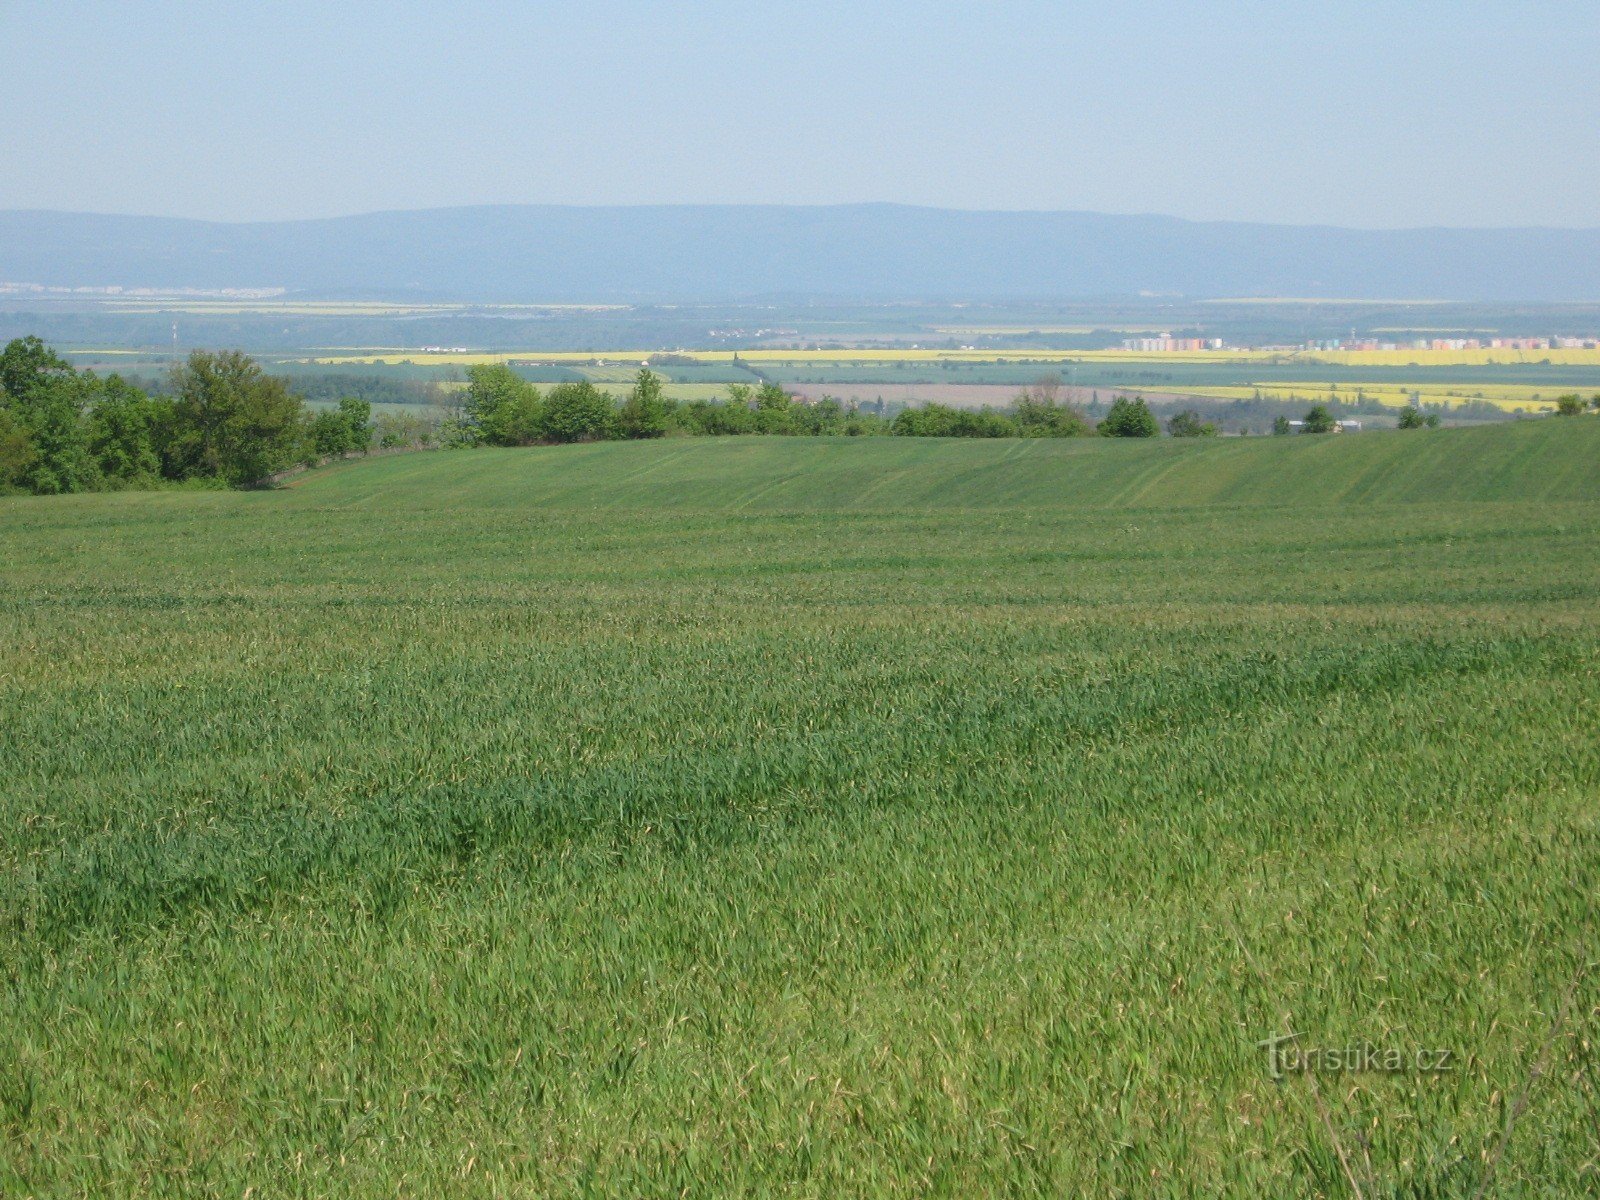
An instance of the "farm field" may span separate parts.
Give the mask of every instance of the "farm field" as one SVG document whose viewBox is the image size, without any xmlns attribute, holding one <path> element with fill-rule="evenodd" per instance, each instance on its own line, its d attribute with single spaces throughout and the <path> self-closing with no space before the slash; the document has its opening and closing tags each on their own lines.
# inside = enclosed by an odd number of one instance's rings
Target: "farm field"
<svg viewBox="0 0 1600 1200">
<path fill-rule="evenodd" d="M 667 395 L 680 402 L 724 399 L 727 383 L 771 381 L 811 398 L 828 395 L 872 401 L 1008 406 L 1020 390 L 1052 375 L 1079 401 L 1121 393 L 1141 394 L 1154 400 L 1283 401 L 1300 407 L 1318 400 L 1376 401 L 1395 409 L 1418 399 L 1426 405 L 1468 409 L 1470 419 L 1549 411 L 1561 393 L 1600 394 L 1600 352 L 1553 351 L 1536 361 L 1467 363 L 1468 354 L 1413 352 L 1424 361 L 1381 366 L 1360 355 L 1252 355 L 1226 351 L 1174 354 L 1054 350 L 1044 351 L 706 351 L 656 355 L 644 350 L 431 353 L 375 349 L 365 353 L 266 356 L 267 368 L 296 382 L 311 380 L 322 400 L 332 399 L 330 376 L 402 385 L 427 384 L 448 389 L 461 386 L 466 366 L 491 361 L 511 361 L 521 376 L 541 385 L 586 378 L 617 395 L 626 390 L 644 361 L 667 380 Z M 76 350 L 71 356 L 79 366 L 155 379 L 165 377 L 172 358 L 146 351 Z"/>
<path fill-rule="evenodd" d="M 1435 1196 L 1592 1194 L 1600 1184 L 1600 1082 L 1592 1073 L 1600 956 L 1600 419 L 1341 437 L 1183 441 L 714 438 L 396 456 L 311 472 L 281 491 L 132 493 L 0 500 L 0 964 L 0 1195 L 921 1195 Z M 1260 1040 L 1294 1030 L 1305 1048 L 1372 1044 L 1407 1056 L 1398 1071 L 1272 1073 Z M 1416 1069 L 1416 1053 L 1448 1054 L 1448 1070 Z"/>
<path fill-rule="evenodd" d="M 1117 350 L 876 348 L 852 350 L 823 349 L 679 350 L 674 355 L 700 363 L 730 362 L 738 359 L 758 363 L 880 363 L 991 362 L 997 360 L 1023 363 L 1074 360 L 1093 362 L 1314 364 L 1379 367 L 1530 364 L 1600 366 L 1600 349 L 1504 350 L 1307 351 L 1226 350 L 1182 352 L 1150 352 Z M 495 353 L 467 351 L 455 352 L 392 351 L 380 354 L 336 354 L 315 356 L 312 361 L 326 365 L 373 363 L 400 355 L 415 363 L 465 365 L 523 359 L 553 362 L 607 361 L 638 364 L 654 353 L 646 350 L 574 351 L 563 352 L 528 350 Z"/>
<path fill-rule="evenodd" d="M 1344 385 L 1322 382 L 1288 382 L 1254 386 L 1218 387 L 1199 385 L 1185 389 L 1189 394 L 1216 399 L 1263 399 L 1299 403 L 1326 401 L 1376 401 L 1390 407 L 1401 408 L 1416 403 L 1457 407 L 1464 404 L 1487 403 L 1508 412 L 1542 413 L 1555 410 L 1556 390 L 1548 385 L 1510 385 L 1370 384 Z"/>
</svg>

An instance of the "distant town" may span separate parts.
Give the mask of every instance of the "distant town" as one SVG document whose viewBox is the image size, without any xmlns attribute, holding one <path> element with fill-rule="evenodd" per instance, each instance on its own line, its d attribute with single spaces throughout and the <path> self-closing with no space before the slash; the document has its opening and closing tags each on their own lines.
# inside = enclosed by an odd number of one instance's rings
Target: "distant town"
<svg viewBox="0 0 1600 1200">
<path fill-rule="evenodd" d="M 1453 351 L 1487 349 L 1534 351 L 1557 349 L 1594 349 L 1600 346 L 1600 335 L 1470 338 L 1418 338 L 1383 341 L 1372 339 L 1313 339 L 1301 343 L 1248 346 L 1232 345 L 1219 338 L 1182 338 L 1163 335 L 1122 339 L 1121 346 L 1123 350 L 1154 353 L 1241 350 L 1296 352 L 1303 351 L 1395 351 L 1418 350 Z"/>
</svg>

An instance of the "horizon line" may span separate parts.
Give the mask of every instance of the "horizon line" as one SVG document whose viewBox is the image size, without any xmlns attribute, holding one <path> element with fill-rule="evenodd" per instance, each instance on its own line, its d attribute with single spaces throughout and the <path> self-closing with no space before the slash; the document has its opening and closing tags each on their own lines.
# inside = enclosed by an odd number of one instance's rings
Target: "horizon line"
<svg viewBox="0 0 1600 1200">
<path fill-rule="evenodd" d="M 881 200 L 810 203 L 689 201 L 591 204 L 520 201 L 367 209 L 329 215 L 262 218 L 216 218 L 169 214 L 33 207 L 0 207 L 0 216 L 90 217 L 129 220 L 164 221 L 228 227 L 327 223 L 390 216 L 542 209 L 599 212 L 658 210 L 755 210 L 808 211 L 850 209 L 893 209 L 974 216 L 1065 217 L 1164 221 L 1196 226 L 1221 226 L 1334 231 L 1380 235 L 1441 232 L 1486 233 L 1537 232 L 1600 233 L 1600 224 L 1575 226 L 1543 224 L 1477 225 L 1428 224 L 1380 227 L 1313 222 L 1186 217 L 1157 212 L 1119 212 L 1074 208 L 973 208 Z"/>
</svg>

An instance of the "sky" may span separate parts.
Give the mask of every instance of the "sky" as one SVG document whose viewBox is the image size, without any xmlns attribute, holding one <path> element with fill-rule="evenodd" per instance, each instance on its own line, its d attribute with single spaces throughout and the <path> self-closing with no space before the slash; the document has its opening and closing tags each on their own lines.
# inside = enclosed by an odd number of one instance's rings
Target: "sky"
<svg viewBox="0 0 1600 1200">
<path fill-rule="evenodd" d="M 1366 227 L 1600 225 L 1600 11 L 1597 0 L 1331 0 L 1057 1 L 597 0 L 569 3 L 98 0 L 0 1 L 0 206 L 246 221 L 475 204 L 837 203 L 881 201 L 972 209 L 1051 209 Z"/>
</svg>

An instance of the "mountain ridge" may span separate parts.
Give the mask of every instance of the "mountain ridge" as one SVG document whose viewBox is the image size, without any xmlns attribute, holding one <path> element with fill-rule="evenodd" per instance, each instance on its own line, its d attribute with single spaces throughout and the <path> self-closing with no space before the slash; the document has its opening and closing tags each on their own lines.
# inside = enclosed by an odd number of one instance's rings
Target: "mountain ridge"
<svg viewBox="0 0 1600 1200">
<path fill-rule="evenodd" d="M 563 302 L 730 300 L 779 294 L 831 299 L 1060 299 L 1145 294 L 1193 297 L 1272 296 L 1331 298 L 1414 296 L 1440 300 L 1557 302 L 1600 299 L 1600 230 L 1550 227 L 1367 229 L 1043 210 L 963 210 L 870 202 L 823 206 L 749 205 L 481 205 L 244 223 L 35 209 L 0 210 L 0 281 L 65 287 L 276 288 L 331 296 L 389 290 L 446 299 Z"/>
</svg>

